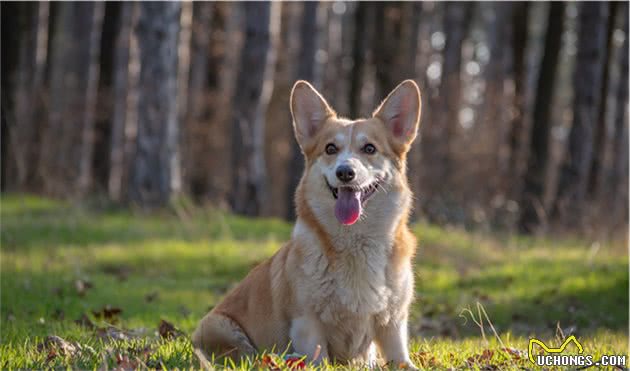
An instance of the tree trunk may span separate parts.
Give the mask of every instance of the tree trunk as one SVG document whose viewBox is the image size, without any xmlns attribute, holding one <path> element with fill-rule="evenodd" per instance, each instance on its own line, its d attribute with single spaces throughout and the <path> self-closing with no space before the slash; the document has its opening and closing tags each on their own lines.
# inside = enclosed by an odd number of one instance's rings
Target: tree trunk
<svg viewBox="0 0 630 371">
<path fill-rule="evenodd" d="M 266 171 L 264 158 L 265 118 L 267 108 L 273 89 L 276 52 L 275 43 L 277 38 L 280 19 L 280 4 L 267 2 L 243 3 L 246 26 L 244 43 L 233 104 L 232 149 L 232 170 L 233 174 L 231 204 L 235 212 L 251 216 L 259 215 L 265 203 L 266 191 Z"/>
<path fill-rule="evenodd" d="M 420 4 L 408 2 L 400 3 L 388 3 L 378 2 L 376 6 L 376 18 L 374 39 L 376 76 L 376 90 L 375 94 L 376 104 L 383 100 L 389 92 L 405 79 L 415 79 L 415 67 L 418 37 L 419 14 Z"/>
<path fill-rule="evenodd" d="M 375 16 L 376 4 L 367 2 L 357 2 L 354 17 L 355 29 L 352 50 L 353 67 L 350 74 L 349 100 L 349 113 L 350 117 L 358 117 L 362 114 L 361 110 L 362 106 L 362 94 L 364 87 L 364 79 L 366 72 L 366 65 L 371 63 L 373 55 L 370 47 L 372 38 L 375 31 L 372 26 Z"/>
<path fill-rule="evenodd" d="M 98 90 L 93 133 L 92 180 L 92 189 L 99 193 L 106 191 L 108 187 L 109 159 L 110 147 L 112 132 L 112 118 L 114 95 L 113 89 L 114 69 L 114 55 L 116 51 L 115 41 L 120 25 L 119 21 L 121 14 L 122 2 L 105 2 L 102 33 L 100 44 L 100 53 L 99 62 L 100 70 L 98 82 Z"/>
<path fill-rule="evenodd" d="M 172 196 L 180 190 L 181 182 L 179 170 L 178 142 L 177 79 L 178 44 L 181 4 L 176 2 L 147 2 L 140 4 L 140 16 L 138 28 L 141 67 L 139 89 L 138 125 L 135 156 L 129 189 L 130 199 L 143 207 L 155 207 L 167 205 Z"/>
<path fill-rule="evenodd" d="M 302 79 L 311 82 L 317 88 L 321 88 L 321 81 L 315 81 L 315 53 L 317 49 L 317 15 L 319 2 L 315 1 L 311 2 L 304 2 L 303 6 L 300 33 L 300 50 L 297 63 L 298 63 L 296 80 Z M 303 171 L 304 160 L 299 146 L 293 136 L 291 138 L 291 156 L 289 160 L 289 182 L 287 190 L 288 199 L 286 216 L 288 220 L 293 220 L 295 216 L 294 194 Z"/>
<path fill-rule="evenodd" d="M 209 101 L 208 72 L 211 45 L 213 8 L 217 5 L 205 2 L 193 3 L 192 34 L 190 52 L 190 61 L 186 117 L 183 128 L 183 137 L 185 145 L 182 153 L 184 161 L 183 173 L 185 183 L 194 197 L 199 198 L 206 197 L 210 187 L 208 174 L 209 169 L 207 156 L 201 154 L 211 146 L 211 137 L 212 133 L 209 129 L 209 124 L 207 116 L 208 106 L 213 103 Z"/>
<path fill-rule="evenodd" d="M 60 196 L 72 194 L 85 195 L 91 184 L 94 124 L 99 68 L 99 62 L 101 27 L 105 5 L 101 3 L 61 3 L 59 7 L 52 44 L 50 76 L 49 126 L 45 132 L 41 160 L 44 187 L 49 193 Z"/>
<path fill-rule="evenodd" d="M 528 34 L 529 12 L 530 4 L 527 2 L 517 2 L 512 5 L 511 24 L 512 29 L 511 36 L 512 70 L 512 76 L 514 85 L 513 106 L 514 112 L 510 123 L 509 144 L 510 152 L 508 161 L 510 172 L 509 176 L 512 180 L 509 187 L 513 190 L 521 185 L 516 183 L 523 169 L 521 155 L 521 151 L 523 144 L 521 139 L 525 133 L 524 132 L 526 109 L 526 90 L 527 82 L 526 53 Z"/>
<path fill-rule="evenodd" d="M 610 61 L 613 57 L 613 32 L 615 27 L 616 11 L 619 3 L 615 2 L 608 3 L 609 9 L 609 13 L 606 31 L 606 38 L 605 47 L 603 54 L 605 57 L 602 63 L 603 73 L 602 71 L 601 96 L 598 109 L 593 150 L 593 155 L 590 167 L 587 192 L 592 199 L 596 198 L 599 190 L 599 185 L 603 168 L 603 162 L 606 150 L 605 146 L 606 130 L 606 117 L 609 87 Z M 624 18 L 628 14 L 623 14 Z"/>
<path fill-rule="evenodd" d="M 522 233 L 533 233 L 545 219 L 543 199 L 545 189 L 547 164 L 549 153 L 549 140 L 551 125 L 551 104 L 553 97 L 558 60 L 563 30 L 565 2 L 551 2 L 548 14 L 544 48 L 536 89 L 536 93 L 533 111 L 532 125 L 528 156 L 528 163 L 524 178 L 524 187 L 521 205 L 521 215 L 519 221 L 519 228 Z"/>
<path fill-rule="evenodd" d="M 461 99 L 462 87 L 461 80 L 462 46 L 469 28 L 473 7 L 473 3 L 463 3 L 449 2 L 445 4 L 444 28 L 447 32 L 443 54 L 443 61 L 441 79 L 441 84 L 439 89 L 440 99 L 440 108 L 442 119 L 440 125 L 441 148 L 438 157 L 442 165 L 437 179 L 446 180 L 451 173 L 452 161 L 451 157 L 454 150 L 451 146 L 453 140 L 456 135 L 459 121 L 459 113 L 461 106 Z"/>
<path fill-rule="evenodd" d="M 606 54 L 606 27 L 608 16 L 608 7 L 606 3 L 594 3 L 587 2 L 579 4 L 579 16 L 578 48 L 576 59 L 576 66 L 573 77 L 574 94 L 573 105 L 573 123 L 569 135 L 567 152 L 561 168 L 557 193 L 552 213 L 569 226 L 579 227 L 583 221 L 583 202 L 586 194 L 588 182 L 588 173 L 590 169 L 593 153 L 594 128 L 596 124 L 601 97 L 602 77 Z"/>
<path fill-rule="evenodd" d="M 48 22 L 49 4 L 45 3 L 22 3 L 17 17 L 20 23 L 19 33 L 21 40 L 16 48 L 18 62 L 15 76 L 8 76 L 14 79 L 11 119 L 12 128 L 10 132 L 12 145 L 10 149 L 17 172 L 15 182 L 19 189 L 33 189 L 37 172 L 36 164 L 40 146 L 42 98 L 45 65 L 47 53 Z"/>
<path fill-rule="evenodd" d="M 124 151 L 126 120 L 129 97 L 129 76 L 130 46 L 131 34 L 133 23 L 133 16 L 135 5 L 132 3 L 121 3 L 118 32 L 116 37 L 113 67 L 114 76 L 113 87 L 112 119 L 111 129 L 109 159 L 108 186 L 108 193 L 111 200 L 118 201 L 122 200 L 124 191 L 123 184 L 123 177 L 125 166 L 125 160 Z"/>
<path fill-rule="evenodd" d="M 628 208 L 628 153 L 629 149 L 628 136 L 628 80 L 629 66 L 628 57 L 629 53 L 628 12 L 628 3 L 623 3 L 620 7 L 620 13 L 623 17 L 623 29 L 626 36 L 624 40 L 623 45 L 618 52 L 619 76 L 615 94 L 616 103 L 616 107 L 614 115 L 614 129 L 615 134 L 613 142 L 613 156 L 611 170 L 609 177 L 608 186 L 607 204 L 612 207 L 611 212 L 612 217 L 616 218 L 620 216 L 620 224 L 624 229 L 627 224 Z"/>
</svg>

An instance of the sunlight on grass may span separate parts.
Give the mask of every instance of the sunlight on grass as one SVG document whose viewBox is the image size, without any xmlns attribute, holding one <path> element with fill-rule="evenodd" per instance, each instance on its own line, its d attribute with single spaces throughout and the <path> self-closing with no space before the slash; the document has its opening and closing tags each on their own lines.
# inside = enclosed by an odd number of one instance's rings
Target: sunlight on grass
<svg viewBox="0 0 630 371">
<path fill-rule="evenodd" d="M 117 350 L 142 360 L 136 367 L 200 367 L 186 337 L 170 340 L 160 339 L 157 328 L 162 318 L 189 335 L 199 319 L 258 262 L 273 254 L 290 235 L 291 225 L 279 220 L 253 220 L 206 210 L 194 210 L 185 221 L 166 212 L 149 215 L 127 210 L 81 208 L 32 196 L 6 195 L 1 198 L 1 298 L 0 369 L 58 367 L 95 368 L 106 360 L 112 368 L 122 361 L 116 358 Z M 514 367 L 529 367 L 523 359 L 503 363 L 500 347 L 489 330 L 485 328 L 486 339 L 481 339 L 479 326 L 460 316 L 463 310 L 482 303 L 504 343 L 518 350 L 526 350 L 528 338 L 533 335 L 555 342 L 557 328 L 577 334 L 589 354 L 627 353 L 628 337 L 628 253 L 622 243 L 603 244 L 596 249 L 588 242 L 490 235 L 420 224 L 413 227 L 421 242 L 416 259 L 416 297 L 410 322 L 413 357 L 418 365 L 429 368 L 463 367 L 482 368 L 471 361 Z M 82 345 L 82 350 L 74 357 L 52 357 L 37 347 L 46 337 L 53 334 Z M 112 323 L 118 328 L 143 333 L 140 338 L 111 342 L 94 335 L 96 331 L 74 323 L 85 314 L 95 326 L 103 328 Z M 121 313 L 111 318 L 98 317 L 104 308 L 120 309 Z"/>
</svg>

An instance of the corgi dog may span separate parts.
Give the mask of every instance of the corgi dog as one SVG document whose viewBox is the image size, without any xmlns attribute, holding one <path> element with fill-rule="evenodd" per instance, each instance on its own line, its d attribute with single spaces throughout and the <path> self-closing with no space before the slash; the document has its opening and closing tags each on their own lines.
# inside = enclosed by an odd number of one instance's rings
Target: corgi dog
<svg viewBox="0 0 630 371">
<path fill-rule="evenodd" d="M 347 363 L 364 362 L 372 366 L 377 364 L 377 350 L 382 361 L 391 362 L 397 367 L 416 368 L 410 359 L 408 348 L 408 314 L 414 291 L 412 262 L 417 242 L 407 226 L 413 197 L 406 176 L 406 155 L 418 131 L 421 108 L 420 90 L 411 79 L 398 84 L 368 119 L 351 120 L 339 117 L 322 96 L 307 81 L 297 81 L 292 90 L 290 103 L 295 136 L 305 158 L 305 170 L 295 194 L 297 220 L 290 240 L 270 258 L 256 267 L 217 305 L 201 320 L 192 337 L 193 346 L 207 357 L 228 357 L 236 359 L 264 350 L 289 350 L 307 356 L 307 360 L 319 364 L 323 361 Z"/>
</svg>

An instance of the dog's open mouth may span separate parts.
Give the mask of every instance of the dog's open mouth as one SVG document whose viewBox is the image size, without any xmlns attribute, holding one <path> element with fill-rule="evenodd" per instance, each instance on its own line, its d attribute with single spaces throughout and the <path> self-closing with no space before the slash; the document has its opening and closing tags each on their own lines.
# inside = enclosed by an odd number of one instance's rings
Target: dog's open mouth
<svg viewBox="0 0 630 371">
<path fill-rule="evenodd" d="M 364 203 L 378 190 L 379 182 L 376 181 L 364 187 L 348 186 L 341 186 L 337 188 L 331 186 L 327 179 L 325 178 L 326 183 L 333 196 L 336 201 L 335 208 L 335 215 L 340 223 L 347 225 L 352 225 L 358 220 L 362 212 Z"/>
</svg>

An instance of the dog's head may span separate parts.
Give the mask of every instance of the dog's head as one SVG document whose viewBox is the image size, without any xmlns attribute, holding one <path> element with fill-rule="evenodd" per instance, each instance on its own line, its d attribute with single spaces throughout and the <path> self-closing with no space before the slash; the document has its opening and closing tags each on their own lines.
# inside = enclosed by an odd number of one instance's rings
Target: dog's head
<svg viewBox="0 0 630 371">
<path fill-rule="evenodd" d="M 418 131 L 421 107 L 420 91 L 412 80 L 406 80 L 397 86 L 374 112 L 371 118 L 354 120 L 339 118 L 323 97 L 307 82 L 299 81 L 294 85 L 291 95 L 291 109 L 296 138 L 306 158 L 306 171 L 303 181 L 307 186 L 307 192 L 317 196 L 319 210 L 324 208 L 333 212 L 339 222 L 345 225 L 354 224 L 370 206 L 378 209 L 379 203 L 386 202 L 387 192 L 407 187 L 405 174 L 406 154 Z"/>
</svg>

